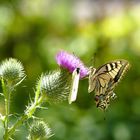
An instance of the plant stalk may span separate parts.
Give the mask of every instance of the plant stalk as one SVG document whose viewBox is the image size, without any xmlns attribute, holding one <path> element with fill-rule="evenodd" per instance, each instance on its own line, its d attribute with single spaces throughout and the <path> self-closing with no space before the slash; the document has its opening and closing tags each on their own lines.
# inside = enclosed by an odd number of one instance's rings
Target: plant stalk
<svg viewBox="0 0 140 140">
<path fill-rule="evenodd" d="M 4 80 L 2 78 L 2 86 L 3 92 L 5 99 L 5 117 L 4 122 L 5 134 L 3 135 L 7 135 L 8 131 L 9 123 L 9 117 L 10 103 L 10 99 L 11 91 L 10 86 L 7 85 L 6 87 Z"/>
<path fill-rule="evenodd" d="M 18 121 L 17 119 L 17 122 L 10 128 L 9 129 L 7 133 L 4 137 L 4 140 L 8 140 L 8 137 L 9 139 L 14 132 L 15 132 L 16 128 L 20 126 L 23 122 L 30 118 L 31 118 L 35 111 L 38 106 L 39 108 L 39 106 L 42 102 L 44 99 L 44 97 L 42 96 L 37 100 L 39 101 L 36 101 L 27 109 L 23 115 L 23 116 L 20 117 Z"/>
</svg>

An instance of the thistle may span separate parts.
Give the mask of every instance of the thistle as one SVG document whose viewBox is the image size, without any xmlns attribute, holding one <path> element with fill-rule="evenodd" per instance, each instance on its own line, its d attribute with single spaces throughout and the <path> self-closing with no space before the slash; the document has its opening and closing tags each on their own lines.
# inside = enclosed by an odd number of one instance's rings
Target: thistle
<svg viewBox="0 0 140 140">
<path fill-rule="evenodd" d="M 0 66 L 0 75 L 1 79 L 3 79 L 6 85 L 7 84 L 10 86 L 14 86 L 20 82 L 23 78 L 25 76 L 24 69 L 21 63 L 21 62 L 18 61 L 18 60 L 11 58 L 9 59 L 8 59 L 2 62 Z"/>
<path fill-rule="evenodd" d="M 77 96 L 78 89 L 79 83 L 79 79 L 81 79 L 87 76 L 88 74 L 88 69 L 82 62 L 79 58 L 72 54 L 70 54 L 64 51 L 59 52 L 56 56 L 56 60 L 58 64 L 59 66 L 60 64 L 60 67 L 65 69 L 71 73 L 72 75 L 70 83 L 71 83 L 70 87 L 70 91 L 68 99 L 69 104 L 70 104 L 76 100 Z"/>
<path fill-rule="evenodd" d="M 71 76 L 69 72 L 62 68 L 59 70 L 51 72 L 48 74 L 46 74 L 42 75 L 39 81 L 40 81 L 40 88 L 41 94 L 45 97 L 44 99 L 50 103 L 58 103 L 63 101 L 66 100 L 70 91 L 70 84 Z"/>
<path fill-rule="evenodd" d="M 87 76 L 88 74 L 88 69 L 78 57 L 72 54 L 70 54 L 64 51 L 60 51 L 56 56 L 56 60 L 59 66 L 66 69 L 71 73 L 73 73 L 73 71 L 77 68 L 81 69 L 80 70 L 80 77 L 81 79 Z"/>
<path fill-rule="evenodd" d="M 84 66 L 80 59 L 72 54 L 70 54 L 64 51 L 60 51 L 56 56 L 56 58 L 57 64 L 61 67 L 57 70 L 44 74 L 42 74 L 40 78 L 37 82 L 37 86 L 36 87 L 34 101 L 33 99 L 26 108 L 26 109 L 23 114 L 13 125 L 9 125 L 10 119 L 9 121 L 10 109 L 10 96 L 12 91 L 13 93 L 13 89 L 22 82 L 25 76 L 24 69 L 22 65 L 18 60 L 11 58 L 6 60 L 1 63 L 0 68 L 0 78 L 2 85 L 3 94 L 5 99 L 5 116 L 0 115 L 0 119 L 3 121 L 5 132 L 3 138 L 6 140 L 10 139 L 11 137 L 15 132 L 17 128 L 18 127 L 26 121 L 31 118 L 33 118 L 33 114 L 34 114 L 37 108 L 41 108 L 41 104 L 44 102 L 55 103 L 61 102 L 68 99 L 70 103 L 76 100 L 76 99 L 78 88 L 79 79 L 81 79 L 87 76 L 88 74 L 88 68 Z M 29 138 L 32 140 L 39 139 L 37 140 L 48 139 L 51 135 L 51 131 L 47 124 L 41 121 L 40 121 L 33 123 L 33 124 L 30 129 L 30 133 Z"/>
<path fill-rule="evenodd" d="M 47 123 L 46 123 L 43 121 L 33 121 L 32 125 L 31 126 L 29 131 L 29 135 L 28 139 L 31 140 L 45 140 L 51 137 L 52 136 L 52 132 L 50 128 Z"/>
<path fill-rule="evenodd" d="M 11 58 L 9 59 L 8 59 L 4 61 L 0 64 L 0 81 L 1 79 L 3 93 L 1 94 L 4 96 L 5 100 L 5 116 L 0 115 L 2 116 L 0 118 L 3 122 L 5 130 L 4 139 L 6 140 L 8 139 L 9 123 L 10 107 L 10 101 L 11 93 L 12 93 L 14 88 L 22 82 L 25 76 L 24 69 L 22 65 L 18 60 Z"/>
</svg>

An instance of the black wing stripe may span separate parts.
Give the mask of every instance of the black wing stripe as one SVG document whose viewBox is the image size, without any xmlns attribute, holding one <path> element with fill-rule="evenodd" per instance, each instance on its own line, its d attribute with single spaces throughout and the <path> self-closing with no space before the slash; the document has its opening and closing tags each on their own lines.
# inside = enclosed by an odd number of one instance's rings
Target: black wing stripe
<svg viewBox="0 0 140 140">
<path fill-rule="evenodd" d="M 100 83 L 98 79 L 97 78 L 96 84 L 97 82 L 96 87 L 97 87 L 96 90 L 97 88 L 97 93 L 100 92 Z"/>
<path fill-rule="evenodd" d="M 117 68 L 117 63 L 115 61 L 114 65 L 115 63 L 115 68 Z"/>
<path fill-rule="evenodd" d="M 106 71 L 110 71 L 115 69 L 121 66 L 120 65 L 118 62 L 118 64 L 115 62 L 111 62 L 113 63 L 109 63 L 105 65 L 106 69 Z"/>
<path fill-rule="evenodd" d="M 121 78 L 126 69 L 128 65 L 128 63 L 127 63 L 121 67 L 114 79 L 114 82 L 118 82 Z"/>
<path fill-rule="evenodd" d="M 114 68 L 113 63 L 108 64 L 112 67 L 110 68 L 113 69 Z"/>
</svg>

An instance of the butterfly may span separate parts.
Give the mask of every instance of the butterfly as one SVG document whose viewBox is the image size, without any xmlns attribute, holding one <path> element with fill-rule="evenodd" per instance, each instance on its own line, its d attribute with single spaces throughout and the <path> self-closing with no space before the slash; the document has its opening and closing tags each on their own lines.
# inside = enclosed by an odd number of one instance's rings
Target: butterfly
<svg viewBox="0 0 140 140">
<path fill-rule="evenodd" d="M 77 68 L 73 71 L 72 76 L 71 88 L 70 93 L 68 99 L 69 104 L 70 104 L 76 100 L 77 96 L 78 89 L 80 76 L 80 68 Z"/>
<path fill-rule="evenodd" d="M 121 79 L 124 74 L 128 69 L 130 65 L 128 61 L 124 60 L 114 60 L 116 61 L 109 62 L 103 65 L 97 69 L 90 67 L 89 72 L 89 84 L 88 91 L 89 93 L 93 91 L 95 92 L 95 100 L 96 106 L 102 110 L 106 110 L 108 107 L 111 99 L 115 99 L 117 97 L 115 93 L 114 94 L 114 89 L 118 83 Z"/>
</svg>

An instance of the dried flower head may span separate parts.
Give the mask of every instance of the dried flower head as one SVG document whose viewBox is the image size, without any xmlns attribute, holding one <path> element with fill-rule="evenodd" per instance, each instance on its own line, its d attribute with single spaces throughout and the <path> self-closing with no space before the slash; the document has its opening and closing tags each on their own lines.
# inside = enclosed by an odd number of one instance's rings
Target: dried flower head
<svg viewBox="0 0 140 140">
<path fill-rule="evenodd" d="M 0 68 L 0 77 L 4 79 L 6 82 L 7 83 L 12 85 L 16 84 L 25 76 L 24 69 L 21 63 L 21 62 L 18 61 L 18 60 L 11 58 L 9 59 L 7 59 L 1 63 Z"/>
<path fill-rule="evenodd" d="M 38 140 L 36 139 L 40 140 L 47 139 L 52 136 L 52 132 L 48 125 L 49 124 L 44 123 L 46 122 L 40 121 L 34 121 L 31 126 L 30 129 L 29 139 L 34 140 Z"/>
<path fill-rule="evenodd" d="M 72 54 L 70 54 L 64 51 L 60 51 L 56 56 L 56 60 L 58 64 L 59 65 L 64 68 L 70 70 L 68 71 L 72 73 L 76 68 L 80 68 L 80 78 L 83 78 L 88 75 L 88 68 L 85 66 L 84 65 L 79 58 Z"/>
<path fill-rule="evenodd" d="M 70 78 L 71 78 L 69 73 L 64 69 L 60 69 L 60 70 L 52 72 L 48 74 L 43 75 L 39 81 L 40 81 L 40 86 L 41 92 L 46 98 L 48 102 L 53 103 L 57 103 L 67 99 L 70 89 Z"/>
</svg>

